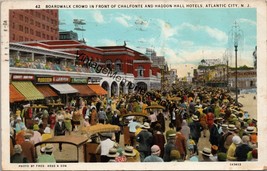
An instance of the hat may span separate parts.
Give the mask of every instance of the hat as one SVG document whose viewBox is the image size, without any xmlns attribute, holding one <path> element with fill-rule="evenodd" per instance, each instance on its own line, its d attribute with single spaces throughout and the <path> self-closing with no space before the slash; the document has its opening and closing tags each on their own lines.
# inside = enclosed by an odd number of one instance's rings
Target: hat
<svg viewBox="0 0 267 171">
<path fill-rule="evenodd" d="M 21 122 L 21 117 L 17 117 L 16 120 L 20 120 Z"/>
<path fill-rule="evenodd" d="M 25 140 L 26 139 L 30 139 L 32 136 L 32 134 L 28 132 L 27 131 L 24 135 Z"/>
<path fill-rule="evenodd" d="M 112 133 L 101 133 L 99 134 L 103 137 L 106 137 L 111 138 L 112 137 Z"/>
<path fill-rule="evenodd" d="M 114 158 L 120 155 L 118 154 L 120 153 L 118 153 L 116 148 L 111 148 L 110 150 L 109 148 L 109 153 L 106 155 L 109 157 L 114 157 Z"/>
<path fill-rule="evenodd" d="M 33 127 L 34 132 L 35 131 L 39 130 L 39 127 L 36 123 Z"/>
<path fill-rule="evenodd" d="M 51 133 L 51 129 L 47 126 L 44 131 L 44 133 L 48 134 Z"/>
<path fill-rule="evenodd" d="M 43 147 L 39 150 L 43 153 L 45 152 L 45 147 Z"/>
<path fill-rule="evenodd" d="M 226 124 L 222 124 L 222 126 L 221 124 L 222 128 L 228 129 L 228 125 Z"/>
<path fill-rule="evenodd" d="M 233 131 L 237 129 L 235 125 L 231 124 L 228 125 L 228 130 Z"/>
<path fill-rule="evenodd" d="M 136 155 L 136 152 L 132 149 L 135 149 L 131 146 L 126 146 L 123 152 L 122 153 L 126 156 L 130 156 L 131 157 Z"/>
<path fill-rule="evenodd" d="M 150 127 L 149 123 L 147 122 L 144 123 L 142 128 L 149 129 Z"/>
<path fill-rule="evenodd" d="M 153 145 L 151 148 L 151 154 L 158 155 L 159 155 L 161 151 L 158 145 Z"/>
<path fill-rule="evenodd" d="M 241 143 L 242 141 L 242 140 L 239 136 L 235 135 L 234 137 L 233 135 L 232 142 L 236 145 L 237 145 Z"/>
<path fill-rule="evenodd" d="M 204 147 L 203 151 L 200 151 L 201 154 L 209 157 L 213 156 L 211 153 L 211 149 L 206 147 Z"/>
<path fill-rule="evenodd" d="M 53 152 L 53 145 L 51 144 L 46 144 L 45 148 L 45 152 Z"/>
<path fill-rule="evenodd" d="M 217 154 L 217 157 L 218 161 L 226 161 L 227 157 L 226 153 L 220 152 Z"/>
<path fill-rule="evenodd" d="M 170 154 L 170 158 L 173 159 L 177 159 L 175 160 L 180 159 L 181 155 L 180 157 L 180 154 L 178 150 L 171 150 Z"/>
<path fill-rule="evenodd" d="M 85 119 L 89 119 L 89 115 L 88 117 L 86 114 Z"/>
<path fill-rule="evenodd" d="M 249 134 L 250 133 L 256 133 L 256 127 L 252 126 L 248 126 L 245 131 L 245 132 Z"/>
<path fill-rule="evenodd" d="M 16 153 L 20 154 L 22 151 L 21 145 L 17 144 L 14 146 L 14 153 Z"/>
<path fill-rule="evenodd" d="M 221 117 L 218 117 L 214 118 L 214 120 L 223 120 L 223 118 Z"/>
<path fill-rule="evenodd" d="M 33 119 L 36 121 L 39 121 L 39 118 L 37 117 Z"/>
<path fill-rule="evenodd" d="M 198 116 L 197 115 L 193 115 L 192 118 L 193 121 L 199 121 Z"/>
</svg>

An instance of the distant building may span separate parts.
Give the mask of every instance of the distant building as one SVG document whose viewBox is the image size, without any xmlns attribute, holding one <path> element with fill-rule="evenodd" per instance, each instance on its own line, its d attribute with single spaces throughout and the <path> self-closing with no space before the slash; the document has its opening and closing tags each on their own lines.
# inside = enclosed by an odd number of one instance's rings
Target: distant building
<svg viewBox="0 0 267 171">
<path fill-rule="evenodd" d="M 9 24 L 10 32 L 9 39 L 10 37 L 10 42 L 22 42 L 26 41 L 47 40 L 59 40 L 58 23 L 59 23 L 58 10 L 10 10 L 9 15 L 10 22 Z"/>
<path fill-rule="evenodd" d="M 59 39 L 62 40 L 74 40 L 78 41 L 78 34 L 76 32 L 70 31 L 61 31 L 63 32 L 59 32 Z"/>
</svg>

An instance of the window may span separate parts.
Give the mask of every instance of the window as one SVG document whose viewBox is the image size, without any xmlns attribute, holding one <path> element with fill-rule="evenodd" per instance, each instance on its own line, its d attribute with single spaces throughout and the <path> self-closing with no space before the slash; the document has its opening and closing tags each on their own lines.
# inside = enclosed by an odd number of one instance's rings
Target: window
<svg viewBox="0 0 267 171">
<path fill-rule="evenodd" d="M 30 19 L 30 24 L 33 24 L 34 23 L 33 19 Z"/>
<path fill-rule="evenodd" d="M 25 21 L 27 24 L 29 20 L 28 17 L 25 17 Z"/>
<path fill-rule="evenodd" d="M 107 60 L 106 63 L 106 67 L 110 70 L 112 70 L 112 64 L 111 60 Z"/>
<path fill-rule="evenodd" d="M 45 20 L 45 16 L 43 14 L 42 16 L 42 20 Z"/>
<path fill-rule="evenodd" d="M 23 15 L 19 15 L 19 18 L 22 22 L 23 20 Z"/>
<path fill-rule="evenodd" d="M 42 33 L 42 38 L 46 39 L 44 38 L 46 37 L 44 33 Z"/>
<path fill-rule="evenodd" d="M 14 30 L 15 26 L 15 23 L 12 23 L 12 27 Z"/>
<path fill-rule="evenodd" d="M 47 34 L 46 39 L 49 40 L 49 35 L 48 36 Z"/>
<path fill-rule="evenodd" d="M 122 68 L 122 65 L 120 60 L 116 60 L 115 63 L 115 71 L 120 72 Z"/>
<path fill-rule="evenodd" d="M 46 26 L 46 30 L 49 31 L 49 26 Z"/>
<path fill-rule="evenodd" d="M 21 25 L 19 25 L 19 30 L 22 31 L 23 31 L 23 26 Z"/>
<path fill-rule="evenodd" d="M 141 66 L 139 66 L 138 69 L 138 76 L 143 77 L 144 76 L 144 72 L 143 74 L 144 71 L 144 68 Z"/>
<path fill-rule="evenodd" d="M 29 32 L 29 31 L 28 27 L 25 27 L 25 33 L 28 34 Z"/>
<path fill-rule="evenodd" d="M 13 34 L 12 40 L 15 40 L 15 34 Z"/>
<path fill-rule="evenodd" d="M 23 41 L 23 37 L 21 36 L 19 36 L 19 41 L 22 42 Z"/>
<path fill-rule="evenodd" d="M 33 29 L 30 29 L 30 34 L 32 34 L 33 36 L 34 32 Z"/>
</svg>

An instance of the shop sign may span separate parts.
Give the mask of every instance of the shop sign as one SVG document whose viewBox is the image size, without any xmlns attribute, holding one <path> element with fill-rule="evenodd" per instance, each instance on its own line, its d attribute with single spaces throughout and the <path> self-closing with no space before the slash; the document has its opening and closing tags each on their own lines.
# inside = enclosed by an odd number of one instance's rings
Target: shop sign
<svg viewBox="0 0 267 171">
<path fill-rule="evenodd" d="M 23 81 L 28 80 L 34 80 L 35 76 L 34 78 L 34 75 L 25 75 L 17 74 L 13 74 L 12 76 L 12 80 L 18 80 L 22 81 L 23 79 Z"/>
<path fill-rule="evenodd" d="M 36 83 L 52 83 L 53 81 L 52 77 L 36 77 Z"/>
<path fill-rule="evenodd" d="M 53 78 L 53 82 L 56 83 L 66 83 L 70 82 L 70 77 L 68 76 L 54 76 Z"/>
<path fill-rule="evenodd" d="M 71 78 L 71 83 L 75 83 L 84 84 L 88 84 L 88 78 Z"/>
</svg>

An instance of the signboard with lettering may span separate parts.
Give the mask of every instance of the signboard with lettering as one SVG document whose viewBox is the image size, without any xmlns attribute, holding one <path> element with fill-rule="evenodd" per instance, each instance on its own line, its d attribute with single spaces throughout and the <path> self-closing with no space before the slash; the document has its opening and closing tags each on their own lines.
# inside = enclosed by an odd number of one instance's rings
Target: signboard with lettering
<svg viewBox="0 0 267 171">
<path fill-rule="evenodd" d="M 53 79 L 53 83 L 66 83 L 70 82 L 70 77 L 68 76 L 54 76 Z"/>
<path fill-rule="evenodd" d="M 71 78 L 71 83 L 80 84 L 88 84 L 88 78 Z"/>
<path fill-rule="evenodd" d="M 28 81 L 30 81 L 34 80 L 35 76 L 34 78 L 34 75 L 27 75 L 17 74 L 13 74 L 12 76 L 12 80 Z"/>
<path fill-rule="evenodd" d="M 53 81 L 52 77 L 36 77 L 36 82 L 37 84 L 48 83 L 52 83 Z"/>
</svg>

